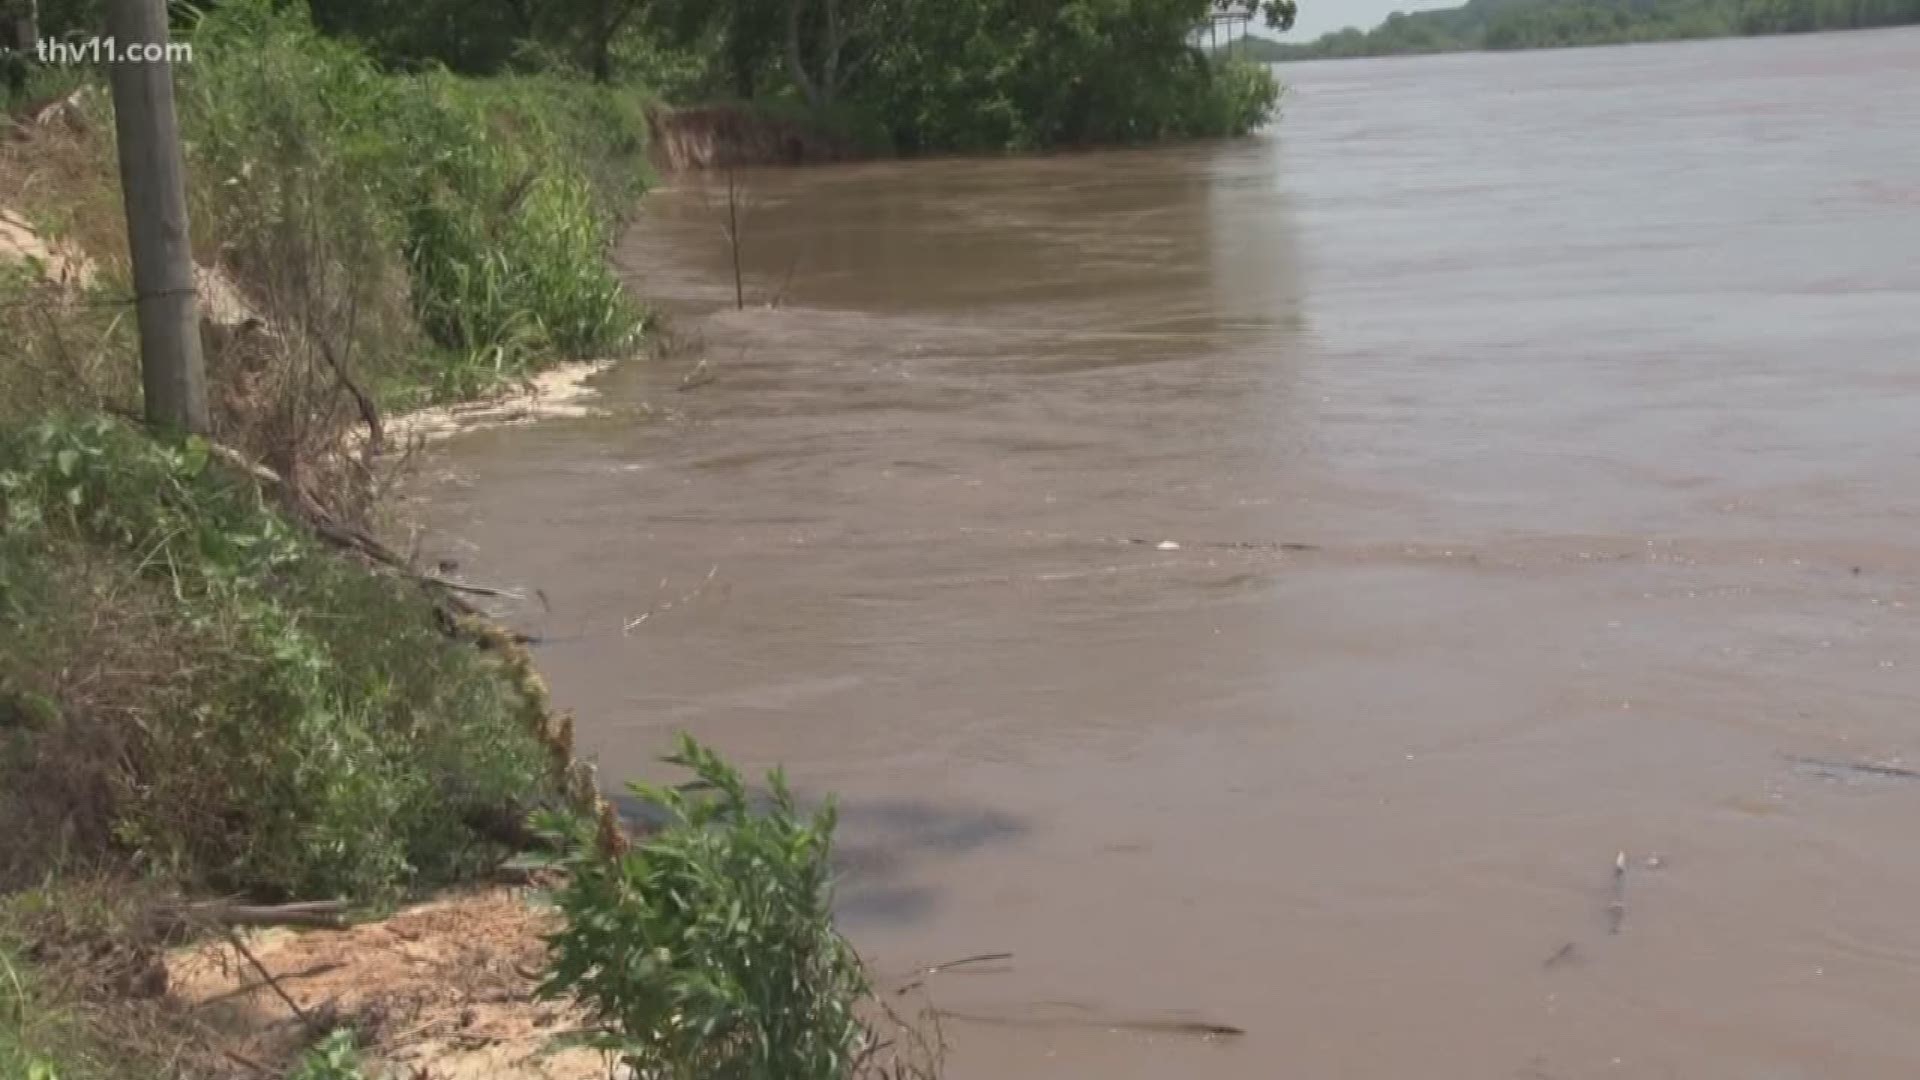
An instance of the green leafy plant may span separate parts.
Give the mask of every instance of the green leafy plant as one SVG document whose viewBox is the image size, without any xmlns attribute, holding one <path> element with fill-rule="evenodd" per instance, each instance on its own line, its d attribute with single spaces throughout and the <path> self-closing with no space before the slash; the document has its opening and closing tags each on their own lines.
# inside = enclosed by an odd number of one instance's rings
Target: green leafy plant
<svg viewBox="0 0 1920 1080">
<path fill-rule="evenodd" d="M 692 769 L 707 794 L 636 784 L 633 793 L 666 809 L 672 823 L 619 857 L 606 858 L 582 842 L 569 862 L 570 880 L 557 898 L 566 926 L 550 940 L 555 958 L 543 992 L 576 997 L 611 1029 L 599 1045 L 617 1054 L 639 1076 L 669 1080 L 838 1080 L 853 1075 L 870 1038 L 856 1010 L 869 988 L 856 955 L 832 925 L 830 853 L 836 815 L 831 804 L 804 815 L 778 770 L 769 776 L 767 803 L 756 809 L 738 773 L 711 750 L 683 736 L 678 752 L 665 760 Z"/>
<path fill-rule="evenodd" d="M 337 1029 L 303 1054 L 288 1075 L 286 1080 L 364 1080 L 363 1065 L 353 1033 L 347 1029 Z"/>
</svg>

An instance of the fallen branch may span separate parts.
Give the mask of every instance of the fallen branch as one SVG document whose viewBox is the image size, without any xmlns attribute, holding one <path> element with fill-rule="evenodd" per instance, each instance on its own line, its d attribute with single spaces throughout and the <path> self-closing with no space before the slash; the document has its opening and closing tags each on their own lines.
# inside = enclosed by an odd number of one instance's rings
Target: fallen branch
<svg viewBox="0 0 1920 1080">
<path fill-rule="evenodd" d="M 257 1075 L 271 1078 L 279 1075 L 277 1071 L 271 1069 L 264 1064 L 228 1047 L 219 1047 L 219 1053 L 236 1063 L 252 1071 Z"/>
<path fill-rule="evenodd" d="M 302 926 L 345 930 L 349 924 L 347 917 L 348 905 L 342 901 L 315 901 L 273 905 L 253 905 L 214 901 L 204 901 L 174 909 L 174 916 L 184 922 L 215 925 L 223 927 L 242 926 L 253 927 Z"/>
<path fill-rule="evenodd" d="M 284 989 L 273 975 L 245 945 L 239 934 L 228 927 L 225 935 L 242 957 L 248 961 L 306 1028 L 313 1030 L 313 1022 L 311 1018 Z"/>
<path fill-rule="evenodd" d="M 893 992 L 899 997 L 924 986 L 927 977 L 960 967 L 976 964 L 1013 960 L 1014 954 L 1010 952 L 996 952 L 975 955 L 924 967 L 911 973 L 909 980 L 896 988 Z"/>
<path fill-rule="evenodd" d="M 1203 1019 L 1120 1018 L 1091 1015 L 1083 1017 L 1013 1017 L 966 1013 L 937 1009 L 934 1015 L 964 1022 L 993 1025 L 1042 1027 L 1047 1026 L 1083 1026 L 1196 1036 L 1205 1038 L 1245 1036 L 1246 1030 L 1237 1026 Z"/>
<path fill-rule="evenodd" d="M 434 575 L 423 574 L 413 569 L 406 559 L 364 531 L 340 521 L 274 471 L 237 450 L 217 443 L 209 443 L 211 453 L 233 467 L 242 471 L 280 495 L 283 505 L 319 538 L 338 547 L 352 552 L 413 580 L 440 588 L 444 592 L 440 598 L 460 615 L 479 616 L 484 613 L 454 593 L 462 591 L 476 591 L 485 587 L 463 587 Z"/>
<path fill-rule="evenodd" d="M 1013 952 L 995 952 L 979 954 L 937 964 L 920 969 L 916 974 L 921 975 L 930 975 L 954 968 L 981 963 L 1009 961 L 1014 958 Z"/>
<path fill-rule="evenodd" d="M 459 582 L 436 575 L 413 574 L 419 580 L 451 591 L 486 597 L 522 601 L 526 600 L 526 595 L 522 592 L 494 587 Z"/>
</svg>

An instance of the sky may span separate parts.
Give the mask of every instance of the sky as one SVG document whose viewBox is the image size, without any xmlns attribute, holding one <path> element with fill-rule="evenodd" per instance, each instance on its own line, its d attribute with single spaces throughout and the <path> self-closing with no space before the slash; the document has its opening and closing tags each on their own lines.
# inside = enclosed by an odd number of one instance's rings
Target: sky
<svg viewBox="0 0 1920 1080">
<path fill-rule="evenodd" d="M 1295 27 L 1283 40 L 1308 42 L 1322 34 L 1349 26 L 1371 29 L 1395 11 L 1410 11 L 1459 6 L 1464 0 L 1298 0 L 1299 11 Z"/>
</svg>

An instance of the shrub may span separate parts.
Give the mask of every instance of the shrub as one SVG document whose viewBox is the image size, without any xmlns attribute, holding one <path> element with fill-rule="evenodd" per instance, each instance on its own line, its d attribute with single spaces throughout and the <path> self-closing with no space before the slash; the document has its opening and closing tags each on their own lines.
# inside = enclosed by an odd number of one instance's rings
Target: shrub
<svg viewBox="0 0 1920 1080">
<path fill-rule="evenodd" d="M 603 857 L 584 842 L 570 863 L 571 879 L 557 899 L 566 925 L 551 941 L 556 959 L 543 989 L 549 995 L 572 994 L 618 1032 L 604 1041 L 637 1075 L 672 1080 L 838 1080 L 852 1075 L 868 1038 L 856 1010 L 868 988 L 856 956 L 832 924 L 829 858 L 835 814 L 831 805 L 803 816 L 778 771 L 769 776 L 770 801 L 757 813 L 738 774 L 711 751 L 684 737 L 679 752 L 666 760 L 691 768 L 714 795 L 696 798 L 673 789 L 633 785 L 635 794 L 665 807 L 672 824 L 616 859 Z"/>
<path fill-rule="evenodd" d="M 1230 55 L 1214 59 L 1207 65 L 1204 85 L 1190 98 L 1192 106 L 1180 125 L 1188 135 L 1221 137 L 1242 134 L 1256 129 L 1273 118 L 1283 91 L 1267 67 L 1241 56 Z"/>
<path fill-rule="evenodd" d="M 331 1033 L 318 1044 L 304 1053 L 288 1075 L 287 1080 L 363 1080 L 362 1062 L 352 1030 L 340 1029 Z"/>
<path fill-rule="evenodd" d="M 163 446 L 110 420 L 55 420 L 0 434 L 0 637 L 10 644 L 0 655 L 0 818 L 23 825 L 0 843 L 0 874 L 33 875 L 72 853 L 121 852 L 194 884 L 268 897 L 384 899 L 463 875 L 497 855 L 460 823 L 463 809 L 509 807 L 542 796 L 546 759 L 529 720 L 533 705 L 491 658 L 442 634 L 431 603 L 415 587 L 337 558 L 274 510 L 251 480 L 222 467 L 200 442 Z"/>
</svg>

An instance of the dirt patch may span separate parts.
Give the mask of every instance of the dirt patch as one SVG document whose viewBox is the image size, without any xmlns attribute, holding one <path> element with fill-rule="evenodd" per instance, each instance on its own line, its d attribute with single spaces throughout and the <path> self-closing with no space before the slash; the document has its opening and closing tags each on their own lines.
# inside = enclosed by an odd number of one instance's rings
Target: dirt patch
<svg viewBox="0 0 1920 1080">
<path fill-rule="evenodd" d="M 24 264 L 37 267 L 39 275 L 49 282 L 57 285 L 83 287 L 91 283 L 95 273 L 92 263 L 81 253 L 68 246 L 46 240 L 23 216 L 0 207 L 0 264 Z"/>
<path fill-rule="evenodd" d="M 386 1073 L 418 1080 L 606 1080 L 608 1061 L 597 1051 L 558 1045 L 588 1022 L 578 1008 L 535 999 L 535 987 L 547 960 L 543 936 L 555 930 L 557 917 L 521 890 L 495 889 L 432 902 L 350 930 L 268 931 L 246 937 L 247 947 L 314 1027 L 350 1026 L 358 1032 L 373 1076 Z M 235 1077 L 258 1075 L 255 1065 L 278 1069 L 299 1052 L 312 1030 L 230 944 L 215 941 L 176 953 L 167 961 L 172 994 L 210 1030 L 223 1056 L 236 1064 Z"/>
<path fill-rule="evenodd" d="M 851 160 L 867 156 L 853 140 L 804 122 L 733 105 L 718 105 L 677 109 L 653 108 L 647 114 L 650 142 L 657 166 L 668 172 L 736 166 L 817 164 Z"/>
</svg>

